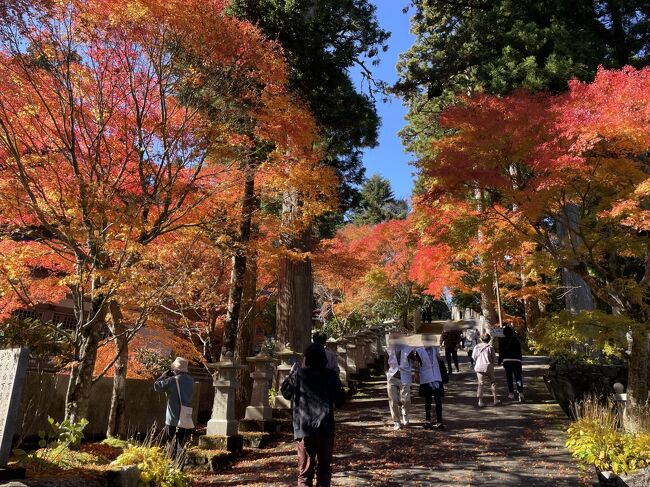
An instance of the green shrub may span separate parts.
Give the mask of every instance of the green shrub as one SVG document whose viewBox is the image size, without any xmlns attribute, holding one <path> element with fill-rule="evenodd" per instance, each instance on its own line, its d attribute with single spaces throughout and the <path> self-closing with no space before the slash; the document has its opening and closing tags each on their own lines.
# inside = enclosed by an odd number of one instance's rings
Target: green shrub
<svg viewBox="0 0 650 487">
<path fill-rule="evenodd" d="M 125 448 L 123 453 L 111 464 L 116 465 L 137 465 L 140 473 L 139 487 L 189 487 L 189 480 L 174 464 L 161 447 L 129 445 Z"/>
<path fill-rule="evenodd" d="M 536 353 L 547 354 L 557 359 L 572 362 L 584 362 L 589 363 L 602 362 L 602 354 L 606 357 L 618 357 L 627 346 L 625 339 L 625 332 L 635 326 L 631 320 L 621 315 L 609 315 L 600 311 L 582 312 L 576 315 L 566 310 L 540 320 L 529 335 L 529 346 Z"/>
<path fill-rule="evenodd" d="M 129 447 L 129 442 L 115 437 L 110 436 L 106 438 L 100 443 L 119 449 L 125 449 L 128 445 Z"/>
<path fill-rule="evenodd" d="M 586 466 L 592 465 L 602 471 L 612 471 L 616 474 L 624 474 L 632 471 L 650 466 L 650 433 L 636 435 L 613 429 L 610 425 L 602 423 L 595 419 L 589 418 L 581 418 L 571 424 L 567 431 L 568 437 L 566 441 L 566 446 L 577 461 Z"/>
<path fill-rule="evenodd" d="M 56 423 L 53 418 L 48 417 L 50 432 L 42 430 L 38 432 L 39 439 L 38 443 L 39 449 L 28 453 L 19 447 L 12 451 L 19 464 L 27 466 L 34 471 L 38 471 L 55 466 L 64 469 L 74 468 L 86 461 L 92 464 L 97 463 L 96 459 L 83 454 L 77 455 L 71 453 L 73 449 L 77 449 L 84 436 L 83 431 L 89 422 L 84 418 L 77 423 L 66 420 Z"/>
</svg>

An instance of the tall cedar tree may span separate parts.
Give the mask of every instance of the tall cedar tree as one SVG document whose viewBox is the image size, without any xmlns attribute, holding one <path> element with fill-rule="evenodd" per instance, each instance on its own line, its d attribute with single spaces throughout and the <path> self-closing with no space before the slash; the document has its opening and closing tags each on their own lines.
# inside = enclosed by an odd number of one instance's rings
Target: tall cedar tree
<svg viewBox="0 0 650 487">
<path fill-rule="evenodd" d="M 233 0 L 231 7 L 232 13 L 257 25 L 272 39 L 277 39 L 284 49 L 290 68 L 290 85 L 308 104 L 322 132 L 319 144 L 323 150 L 323 162 L 335 168 L 340 176 L 341 213 L 334 220 L 340 221 L 342 214 L 359 200 L 355 186 L 362 182 L 361 150 L 376 144 L 379 121 L 372 98 L 356 91 L 348 73 L 350 68 L 358 64 L 365 73 L 370 73 L 363 60 L 375 60 L 379 50 L 383 48 L 389 35 L 379 27 L 375 15 L 376 8 L 367 0 L 301 0 L 297 1 Z M 282 199 L 283 225 L 287 228 L 280 240 L 287 253 L 281 261 L 278 279 L 277 320 L 277 338 L 282 343 L 288 343 L 300 350 L 309 343 L 313 309 L 313 283 L 311 262 L 306 252 L 314 248 L 314 232 L 312 228 L 302 228 L 298 231 L 292 230 L 300 216 L 303 199 L 299 192 L 289 190 Z M 331 222 L 321 226 L 321 231 L 330 232 Z"/>
</svg>

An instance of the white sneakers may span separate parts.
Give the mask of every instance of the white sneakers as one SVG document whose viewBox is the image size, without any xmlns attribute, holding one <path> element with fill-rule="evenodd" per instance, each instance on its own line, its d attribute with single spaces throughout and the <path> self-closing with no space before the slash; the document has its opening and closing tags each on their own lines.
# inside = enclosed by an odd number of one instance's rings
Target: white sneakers
<svg viewBox="0 0 650 487">
<path fill-rule="evenodd" d="M 394 422 L 393 430 L 396 431 L 400 430 L 402 427 L 401 423 L 399 422 Z"/>
<path fill-rule="evenodd" d="M 485 405 L 485 403 L 482 398 L 479 398 L 478 402 L 478 406 L 480 407 L 484 407 Z M 495 406 L 497 406 L 501 404 L 501 400 L 495 398 L 493 404 Z"/>
<path fill-rule="evenodd" d="M 409 419 L 407 418 L 409 417 L 404 416 L 402 420 L 402 424 L 405 426 L 408 426 L 410 423 Z"/>
</svg>

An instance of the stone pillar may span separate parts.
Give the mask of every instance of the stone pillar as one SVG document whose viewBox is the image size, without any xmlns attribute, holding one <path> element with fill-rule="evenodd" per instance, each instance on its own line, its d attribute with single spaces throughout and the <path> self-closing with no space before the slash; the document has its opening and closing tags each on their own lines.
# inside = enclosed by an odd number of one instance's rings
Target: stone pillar
<svg viewBox="0 0 650 487">
<path fill-rule="evenodd" d="M 366 336 L 369 343 L 369 348 L 370 362 L 374 362 L 379 355 L 377 336 L 376 332 L 371 329 L 366 331 Z"/>
<path fill-rule="evenodd" d="M 241 449 L 242 445 L 241 438 L 238 434 L 238 423 L 235 413 L 235 392 L 240 385 L 237 379 L 237 372 L 247 367 L 233 361 L 231 352 L 228 352 L 224 360 L 215 364 L 209 364 L 208 367 L 213 370 L 215 394 L 211 417 L 207 425 L 207 435 L 199 440 L 203 448 L 212 448 L 232 451 Z"/>
<path fill-rule="evenodd" d="M 281 410 L 291 410 L 292 406 L 291 401 L 285 399 L 279 391 L 281 385 L 290 372 L 294 362 L 299 360 L 300 354 L 297 353 L 290 349 L 289 343 L 282 350 L 276 354 L 280 360 L 280 364 L 277 368 L 276 379 L 276 384 L 277 394 L 274 401 L 273 408 Z"/>
<path fill-rule="evenodd" d="M 356 351 L 357 347 L 354 340 L 354 336 L 345 336 L 347 344 L 346 348 L 347 352 L 347 360 L 348 378 L 356 381 L 358 372 L 357 369 L 357 361 L 356 357 L 357 355 Z"/>
<path fill-rule="evenodd" d="M 362 333 L 358 333 L 355 337 L 356 351 L 356 358 L 357 374 L 360 380 L 366 380 L 370 378 L 370 372 L 368 368 L 368 344 L 365 337 Z"/>
<path fill-rule="evenodd" d="M 344 338 L 340 338 L 335 340 L 336 345 L 337 349 L 337 361 L 339 368 L 339 376 L 342 383 L 345 387 L 348 387 L 348 383 L 349 377 L 348 378 L 347 356 L 347 352 L 346 348 L 347 344 L 347 340 Z"/>
<path fill-rule="evenodd" d="M 253 369 L 250 375 L 253 382 L 253 386 L 251 398 L 251 404 L 246 408 L 245 419 L 261 421 L 272 419 L 272 409 L 269 403 L 268 395 L 271 382 L 273 378 L 273 369 L 272 364 L 279 362 L 262 351 L 256 356 L 245 359 L 251 364 Z"/>
</svg>

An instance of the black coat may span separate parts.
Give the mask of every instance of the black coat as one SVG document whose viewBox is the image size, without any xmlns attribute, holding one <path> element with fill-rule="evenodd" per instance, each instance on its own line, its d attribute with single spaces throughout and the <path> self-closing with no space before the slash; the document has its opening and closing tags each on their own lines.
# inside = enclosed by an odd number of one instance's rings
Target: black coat
<svg viewBox="0 0 650 487">
<path fill-rule="evenodd" d="M 331 369 L 323 368 L 305 367 L 292 372 L 284 381 L 281 386 L 281 392 L 284 398 L 293 401 L 293 420 L 294 436 L 296 440 L 306 437 L 329 437 L 334 436 L 335 425 L 334 414 L 334 409 L 342 406 L 346 399 L 346 395 L 338 375 Z"/>
<path fill-rule="evenodd" d="M 514 336 L 499 338 L 499 353 L 498 362 L 500 366 L 505 359 L 513 359 L 521 361 L 522 359 L 522 354 L 521 345 L 519 339 L 513 335 Z"/>
</svg>

